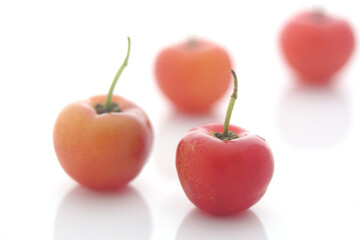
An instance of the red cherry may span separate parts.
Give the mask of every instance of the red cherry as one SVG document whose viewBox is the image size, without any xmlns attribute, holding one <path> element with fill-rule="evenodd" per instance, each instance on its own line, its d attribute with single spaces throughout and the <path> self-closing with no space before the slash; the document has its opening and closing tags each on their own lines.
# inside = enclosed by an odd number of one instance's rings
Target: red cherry
<svg viewBox="0 0 360 240">
<path fill-rule="evenodd" d="M 229 125 L 230 118 L 237 94 L 237 87 L 236 74 L 233 72 L 235 83 L 234 92 L 230 101 L 225 121 L 225 124 L 219 123 L 214 123 L 202 125 L 190 130 L 180 142 L 177 149 L 176 162 L 176 166 L 179 178 L 184 191 L 191 202 L 199 208 L 211 214 L 218 215 L 226 215 L 238 213 L 250 207 L 260 200 L 265 193 L 272 177 L 274 169 L 273 157 L 270 148 L 264 139 L 241 128 L 233 125 Z"/>
<path fill-rule="evenodd" d="M 348 22 L 343 19 L 327 15 L 319 11 L 303 12 L 290 19 L 286 24 L 281 33 L 281 47 L 286 60 L 299 76 L 302 82 L 309 84 L 325 84 L 330 82 L 333 75 L 341 69 L 348 60 L 352 53 L 354 48 L 354 34 Z"/>
</svg>

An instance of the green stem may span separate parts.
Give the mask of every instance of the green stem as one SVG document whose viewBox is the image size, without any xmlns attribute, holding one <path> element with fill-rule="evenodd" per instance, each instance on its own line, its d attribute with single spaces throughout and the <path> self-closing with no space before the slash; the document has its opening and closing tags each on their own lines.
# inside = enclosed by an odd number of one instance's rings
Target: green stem
<svg viewBox="0 0 360 240">
<path fill-rule="evenodd" d="M 129 36 L 128 39 L 128 46 L 127 53 L 126 57 L 123 62 L 116 74 L 114 78 L 110 88 L 106 97 L 104 107 L 107 112 L 110 112 L 111 110 L 111 101 L 113 94 L 114 89 L 117 82 L 120 76 L 124 69 L 127 65 L 130 52 L 131 42 Z"/>
<path fill-rule="evenodd" d="M 237 98 L 238 83 L 236 73 L 233 71 L 235 70 L 231 70 L 234 80 L 234 88 L 233 93 L 231 96 L 229 104 L 227 110 L 225 119 L 223 132 L 222 137 L 224 138 L 228 138 L 230 120 L 234 105 Z"/>
</svg>

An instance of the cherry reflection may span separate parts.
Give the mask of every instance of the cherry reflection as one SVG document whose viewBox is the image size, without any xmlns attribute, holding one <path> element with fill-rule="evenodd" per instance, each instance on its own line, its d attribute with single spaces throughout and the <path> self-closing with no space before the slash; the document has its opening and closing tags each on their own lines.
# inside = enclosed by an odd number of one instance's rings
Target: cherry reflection
<svg viewBox="0 0 360 240">
<path fill-rule="evenodd" d="M 150 238 L 151 224 L 149 209 L 141 195 L 133 188 L 128 186 L 118 192 L 96 192 L 77 186 L 65 197 L 59 207 L 55 221 L 54 234 L 56 240 L 80 240 L 105 239 L 109 240 L 116 239 L 137 239 L 142 240 Z"/>
</svg>

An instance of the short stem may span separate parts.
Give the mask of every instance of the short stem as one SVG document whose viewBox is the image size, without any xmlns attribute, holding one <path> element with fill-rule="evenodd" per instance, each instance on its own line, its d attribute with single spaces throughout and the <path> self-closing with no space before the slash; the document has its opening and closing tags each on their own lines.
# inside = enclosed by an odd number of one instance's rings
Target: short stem
<svg viewBox="0 0 360 240">
<path fill-rule="evenodd" d="M 324 20 L 325 15 L 325 11 L 323 7 L 319 6 L 315 6 L 314 8 L 313 6 L 313 12 L 315 19 L 320 21 Z"/>
<path fill-rule="evenodd" d="M 187 46 L 192 48 L 196 46 L 198 42 L 197 37 L 196 39 L 193 35 L 192 37 L 189 37 L 187 41 Z"/>
<path fill-rule="evenodd" d="M 222 133 L 223 138 L 227 138 L 228 137 L 230 120 L 234 105 L 237 98 L 237 94 L 238 84 L 236 73 L 232 70 L 231 69 L 232 76 L 233 74 L 234 84 L 234 88 L 233 93 L 231 96 L 229 104 L 227 110 L 224 124 L 223 135 Z"/>
<path fill-rule="evenodd" d="M 127 53 L 126 57 L 123 62 L 116 74 L 114 78 L 110 88 L 106 97 L 104 107 L 107 112 L 110 112 L 111 110 L 111 101 L 113 94 L 114 89 L 117 82 L 120 76 L 124 69 L 127 65 L 130 52 L 131 42 L 129 36 L 128 39 L 128 46 Z"/>
</svg>

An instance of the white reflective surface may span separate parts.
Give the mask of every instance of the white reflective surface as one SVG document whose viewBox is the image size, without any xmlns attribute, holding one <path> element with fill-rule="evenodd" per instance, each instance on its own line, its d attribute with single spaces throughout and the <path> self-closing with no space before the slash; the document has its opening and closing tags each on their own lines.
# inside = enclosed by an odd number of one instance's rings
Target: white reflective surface
<svg viewBox="0 0 360 240">
<path fill-rule="evenodd" d="M 77 186 L 69 192 L 63 200 L 58 208 L 55 221 L 54 234 L 56 240 L 104 239 L 119 239 L 119 237 L 130 239 L 150 239 L 151 233 L 151 219 L 149 209 L 144 200 L 134 188 L 130 187 L 114 193 L 98 193 L 90 191 L 79 186 Z M 134 232 L 134 225 L 138 230 Z"/>
</svg>

